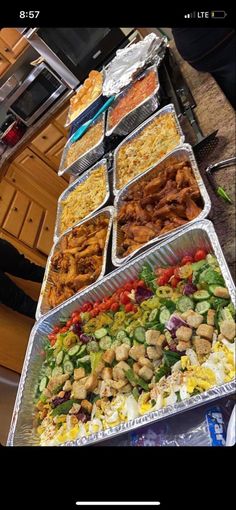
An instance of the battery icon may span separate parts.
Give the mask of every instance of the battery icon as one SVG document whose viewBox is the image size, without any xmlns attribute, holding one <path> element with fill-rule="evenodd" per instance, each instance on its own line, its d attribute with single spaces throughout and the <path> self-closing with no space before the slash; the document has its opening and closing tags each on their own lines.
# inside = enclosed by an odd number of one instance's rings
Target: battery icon
<svg viewBox="0 0 236 510">
<path fill-rule="evenodd" d="M 224 19 L 227 15 L 228 14 L 224 11 L 211 11 L 211 18 L 220 19 Z"/>
</svg>

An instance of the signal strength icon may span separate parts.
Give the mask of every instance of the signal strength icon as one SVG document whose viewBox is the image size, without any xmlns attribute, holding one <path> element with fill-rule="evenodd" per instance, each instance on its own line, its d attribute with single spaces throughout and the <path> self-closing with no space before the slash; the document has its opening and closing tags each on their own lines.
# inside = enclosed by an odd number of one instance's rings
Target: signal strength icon
<svg viewBox="0 0 236 510">
<path fill-rule="evenodd" d="M 196 12 L 195 11 L 191 13 L 189 13 L 184 15 L 185 18 L 195 18 L 196 16 Z"/>
</svg>

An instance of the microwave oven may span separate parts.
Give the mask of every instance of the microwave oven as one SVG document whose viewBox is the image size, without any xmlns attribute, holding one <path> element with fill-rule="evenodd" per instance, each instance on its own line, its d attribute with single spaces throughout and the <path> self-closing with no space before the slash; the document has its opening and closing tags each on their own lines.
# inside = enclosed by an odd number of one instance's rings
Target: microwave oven
<svg viewBox="0 0 236 510">
<path fill-rule="evenodd" d="M 49 66 L 43 62 L 33 69 L 24 81 L 23 81 L 12 95 L 10 99 L 9 110 L 26 125 L 28 126 L 35 122 L 44 112 L 68 90 L 68 88 Z"/>
<path fill-rule="evenodd" d="M 82 27 L 76 28 L 56 28 L 24 28 L 18 29 L 35 49 L 44 59 L 63 79 L 72 89 L 76 89 L 80 83 L 82 83 L 92 69 L 100 70 L 114 57 L 117 50 L 127 45 L 132 39 L 132 35 L 138 34 L 134 28 L 128 28 L 124 29 L 107 27 L 93 28 Z"/>
</svg>

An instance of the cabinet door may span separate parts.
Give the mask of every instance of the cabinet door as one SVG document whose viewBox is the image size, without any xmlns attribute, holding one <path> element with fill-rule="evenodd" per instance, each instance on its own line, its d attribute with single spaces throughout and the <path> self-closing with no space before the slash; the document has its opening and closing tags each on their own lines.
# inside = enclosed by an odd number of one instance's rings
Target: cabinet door
<svg viewBox="0 0 236 510">
<path fill-rule="evenodd" d="M 23 172 L 31 178 L 51 195 L 52 199 L 54 197 L 57 199 L 62 192 L 67 186 L 66 182 L 63 179 L 56 175 L 55 171 L 48 165 L 37 155 L 30 150 L 31 149 L 26 148 L 13 162 L 18 166 L 23 169 Z"/>
<path fill-rule="evenodd" d="M 8 210 L 14 196 L 16 189 L 4 180 L 0 183 L 0 225 L 1 225 Z"/>
<path fill-rule="evenodd" d="M 43 213 L 43 208 L 36 204 L 37 203 L 32 202 L 27 213 L 19 238 L 19 240 L 20 240 L 26 244 L 31 247 L 33 247 L 36 239 L 40 224 Z"/>
<path fill-rule="evenodd" d="M 50 124 L 42 131 L 40 133 L 31 143 L 31 145 L 44 154 L 62 138 L 62 133 L 52 124 Z"/>
<path fill-rule="evenodd" d="M 9 60 L 5 58 L 5 57 L 2 53 L 0 47 L 0 76 L 9 68 L 11 64 Z"/>
<path fill-rule="evenodd" d="M 53 215 L 51 211 L 47 211 L 45 215 L 43 223 L 37 244 L 37 249 L 43 253 L 47 255 L 49 254 L 53 244 L 53 237 L 55 225 L 56 211 Z"/>
<path fill-rule="evenodd" d="M 17 191 L 11 207 L 4 222 L 3 227 L 6 231 L 12 234 L 13 236 L 18 237 L 25 218 L 28 207 L 30 202 L 28 198 L 22 192 Z"/>
<path fill-rule="evenodd" d="M 47 151 L 45 155 L 46 155 L 50 162 L 51 162 L 56 166 L 57 170 L 58 171 L 60 164 L 62 155 L 66 142 L 68 141 L 64 137 L 56 143 L 49 151 Z"/>
<path fill-rule="evenodd" d="M 17 29 L 13 28 L 2 28 L 0 31 L 0 35 L 1 47 L 3 46 L 5 50 L 4 54 L 10 61 L 13 59 L 15 60 L 28 45 L 27 39 L 20 34 Z"/>
</svg>

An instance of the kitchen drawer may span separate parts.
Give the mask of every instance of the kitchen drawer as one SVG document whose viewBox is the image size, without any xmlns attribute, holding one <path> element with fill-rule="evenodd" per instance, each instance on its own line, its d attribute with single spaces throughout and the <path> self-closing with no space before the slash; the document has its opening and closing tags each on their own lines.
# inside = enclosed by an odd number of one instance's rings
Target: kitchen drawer
<svg viewBox="0 0 236 510">
<path fill-rule="evenodd" d="M 53 239 L 55 224 L 56 214 L 56 210 L 54 215 L 51 211 L 47 211 L 45 215 L 45 216 L 41 230 L 37 244 L 37 249 L 41 251 L 43 253 L 47 255 L 49 254 L 53 244 Z"/>
<path fill-rule="evenodd" d="M 62 192 L 67 186 L 65 181 L 56 174 L 54 170 L 37 155 L 29 149 L 27 147 L 13 162 L 22 169 L 25 175 L 26 175 L 48 192 L 51 197 L 57 199 Z"/>
<path fill-rule="evenodd" d="M 20 34 L 17 29 L 13 28 L 2 28 L 0 31 L 0 39 L 1 47 L 3 46 L 4 51 L 4 55 L 10 60 L 15 60 L 28 45 L 27 39 Z"/>
<path fill-rule="evenodd" d="M 28 207 L 30 202 L 28 198 L 21 192 L 17 191 L 14 199 L 11 206 L 3 225 L 4 230 L 12 234 L 13 236 L 18 237 L 25 218 Z"/>
<path fill-rule="evenodd" d="M 51 162 L 57 167 L 57 171 L 58 171 L 60 164 L 61 159 L 64 148 L 67 141 L 67 139 L 63 137 L 63 138 L 56 143 L 50 150 L 45 153 L 47 154 L 45 154 L 50 161 Z"/>
<path fill-rule="evenodd" d="M 40 133 L 31 143 L 31 145 L 37 149 L 42 153 L 44 154 L 59 141 L 62 137 L 62 133 L 52 124 L 50 124 L 42 131 Z"/>
<path fill-rule="evenodd" d="M 39 228 L 43 213 L 43 208 L 36 204 L 37 203 L 32 202 L 30 206 L 26 217 L 20 234 L 19 239 L 20 240 L 26 244 L 31 247 L 33 247 L 36 239 Z"/>
<path fill-rule="evenodd" d="M 59 124 L 61 128 L 68 131 L 69 128 L 65 128 L 65 124 L 67 119 L 69 107 L 69 103 L 66 108 L 58 115 L 54 118 L 58 125 Z"/>
<path fill-rule="evenodd" d="M 9 183 L 4 180 L 0 183 L 0 225 L 1 225 L 11 203 L 15 193 L 15 188 L 9 184 Z"/>
</svg>

